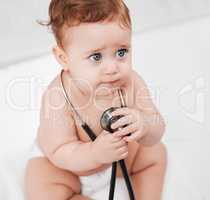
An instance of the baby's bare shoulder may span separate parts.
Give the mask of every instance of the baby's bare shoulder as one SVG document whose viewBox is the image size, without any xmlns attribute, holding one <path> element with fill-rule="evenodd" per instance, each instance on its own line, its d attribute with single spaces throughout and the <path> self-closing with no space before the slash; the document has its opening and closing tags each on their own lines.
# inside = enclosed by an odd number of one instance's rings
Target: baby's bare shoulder
<svg viewBox="0 0 210 200">
<path fill-rule="evenodd" d="M 131 76 L 131 80 L 133 80 L 135 88 L 136 86 L 139 87 L 147 87 L 145 82 L 141 76 L 137 71 L 133 70 L 132 71 Z"/>
<path fill-rule="evenodd" d="M 134 90 L 135 94 L 137 94 L 143 96 L 149 96 L 149 90 L 147 85 L 144 79 L 143 78 L 137 71 L 133 70 L 131 74 L 131 78 L 133 86 L 134 86 Z"/>
<path fill-rule="evenodd" d="M 60 75 L 57 75 L 49 84 L 46 90 L 45 91 L 44 96 L 46 97 L 47 94 L 49 98 L 49 96 L 54 98 L 51 98 L 52 101 L 57 101 L 55 102 L 60 101 L 57 103 L 61 103 L 62 102 L 64 98 L 63 99 L 62 89 L 60 81 Z"/>
<path fill-rule="evenodd" d="M 137 72 L 133 70 L 132 77 L 133 82 L 134 86 L 135 106 L 136 106 L 141 110 L 150 113 L 156 113 L 158 112 L 156 107 L 151 96 L 149 88 L 144 80 L 141 75 Z"/>
<path fill-rule="evenodd" d="M 52 80 L 43 94 L 41 104 L 40 117 L 40 121 L 38 131 L 38 141 L 40 146 L 45 153 L 48 154 L 52 153 L 56 148 L 62 144 L 78 139 L 76 133 L 75 122 L 69 109 L 68 108 L 66 101 L 63 94 L 59 75 Z"/>
<path fill-rule="evenodd" d="M 61 112 L 72 116 L 72 111 L 69 107 L 64 96 L 64 95 L 61 82 L 60 75 L 59 73 L 49 84 L 43 94 L 42 99 L 42 105 L 49 108 L 49 106 L 51 110 L 55 110 L 57 112 Z"/>
</svg>

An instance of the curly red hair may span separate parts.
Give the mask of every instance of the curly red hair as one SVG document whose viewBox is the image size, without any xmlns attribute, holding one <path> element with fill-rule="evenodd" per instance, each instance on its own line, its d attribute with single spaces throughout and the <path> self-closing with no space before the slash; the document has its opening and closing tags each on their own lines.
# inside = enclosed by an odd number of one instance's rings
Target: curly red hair
<svg viewBox="0 0 210 200">
<path fill-rule="evenodd" d="M 64 49 L 63 40 L 63 36 L 65 28 L 78 25 L 81 23 L 90 23 L 106 21 L 112 21 L 118 19 L 121 26 L 131 29 L 131 20 L 128 8 L 122 0 L 52 0 L 49 7 L 49 22 L 39 22 L 39 24 L 44 25 L 50 27 L 54 35 L 58 45 Z"/>
</svg>

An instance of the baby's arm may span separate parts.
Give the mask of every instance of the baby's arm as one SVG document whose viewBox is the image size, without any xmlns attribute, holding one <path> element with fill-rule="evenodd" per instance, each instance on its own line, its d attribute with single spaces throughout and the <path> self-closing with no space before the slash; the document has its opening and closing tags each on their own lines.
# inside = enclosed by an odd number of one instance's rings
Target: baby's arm
<svg viewBox="0 0 210 200">
<path fill-rule="evenodd" d="M 40 125 L 38 131 L 38 141 L 41 148 L 50 161 L 56 166 L 70 171 L 76 174 L 94 169 L 102 167 L 94 159 L 94 154 L 92 150 L 92 142 L 85 143 L 78 140 L 76 133 L 76 130 L 73 118 L 64 98 L 60 87 L 56 87 L 54 82 L 54 86 L 50 85 L 45 92 L 42 98 L 42 102 L 40 116 Z"/>
<path fill-rule="evenodd" d="M 139 143 L 144 145 L 147 146 L 151 146 L 159 142 L 165 130 L 165 123 L 163 118 L 154 104 L 152 100 L 148 89 L 146 84 L 139 74 L 138 76 L 138 74 L 134 71 L 133 72 L 133 76 L 135 91 L 135 107 L 139 109 L 141 113 L 142 112 L 145 124 L 143 132 L 144 131 L 148 133 L 144 135 L 146 136 L 144 138 L 143 136 L 139 142 Z"/>
</svg>

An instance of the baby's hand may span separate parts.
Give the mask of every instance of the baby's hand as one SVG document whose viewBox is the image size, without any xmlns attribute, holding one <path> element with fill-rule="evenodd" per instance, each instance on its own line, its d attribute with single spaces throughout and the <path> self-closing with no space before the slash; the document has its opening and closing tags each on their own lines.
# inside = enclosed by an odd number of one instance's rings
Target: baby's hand
<svg viewBox="0 0 210 200">
<path fill-rule="evenodd" d="M 145 123 L 143 116 L 143 115 L 138 109 L 126 107 L 121 108 L 117 109 L 116 110 L 112 112 L 112 116 L 124 115 L 122 117 L 112 124 L 111 127 L 113 129 L 119 129 L 112 135 L 122 137 L 127 142 L 135 141 L 139 141 L 144 136 L 145 132 L 143 130 Z"/>
<path fill-rule="evenodd" d="M 122 139 L 122 137 L 116 136 L 104 130 L 96 139 L 93 143 L 93 150 L 96 161 L 100 163 L 101 164 L 108 164 L 114 162 L 112 161 L 117 161 L 126 158 L 128 154 L 128 146 L 127 142 Z"/>
</svg>

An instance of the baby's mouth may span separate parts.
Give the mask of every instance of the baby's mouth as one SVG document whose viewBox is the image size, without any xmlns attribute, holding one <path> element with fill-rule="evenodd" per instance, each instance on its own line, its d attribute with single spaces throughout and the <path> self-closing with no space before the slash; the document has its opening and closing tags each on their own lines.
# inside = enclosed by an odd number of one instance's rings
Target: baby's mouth
<svg viewBox="0 0 210 200">
<path fill-rule="evenodd" d="M 116 90 L 120 88 L 120 81 L 119 80 L 115 81 L 106 83 L 103 83 L 99 84 L 99 85 L 96 90 L 95 93 L 96 96 L 103 96 L 112 95 L 114 94 Z"/>
<path fill-rule="evenodd" d="M 100 86 L 100 87 L 109 88 L 119 88 L 120 86 L 120 80 L 118 80 L 114 81 L 105 83 L 101 83 Z"/>
</svg>

